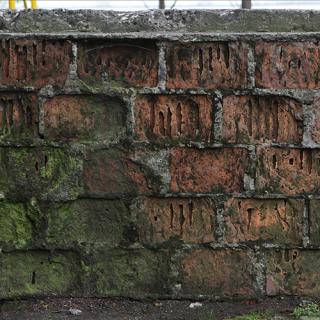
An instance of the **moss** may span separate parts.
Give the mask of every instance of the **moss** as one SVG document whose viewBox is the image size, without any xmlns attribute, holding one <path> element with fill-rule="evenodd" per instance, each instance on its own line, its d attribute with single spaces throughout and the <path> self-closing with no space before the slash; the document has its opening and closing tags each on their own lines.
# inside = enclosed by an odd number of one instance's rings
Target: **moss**
<svg viewBox="0 0 320 320">
<path fill-rule="evenodd" d="M 42 199 L 55 200 L 65 200 L 74 198 L 78 195 L 80 186 L 80 179 L 82 172 L 82 162 L 79 155 L 73 154 L 63 149 L 41 148 L 42 149 L 30 148 L 24 148 L 12 149 L 2 150 L 1 154 L 0 173 L 0 188 L 6 193 L 6 197 L 17 201 L 25 200 L 34 197 Z"/>
<path fill-rule="evenodd" d="M 104 247 L 115 247 L 130 241 L 126 233 L 131 223 L 129 212 L 121 200 L 85 200 L 84 199 L 61 204 L 49 204 L 46 209 L 48 218 L 46 237 L 48 244 L 59 248 L 64 247 L 81 247 L 85 246 Z"/>
<path fill-rule="evenodd" d="M 93 253 L 87 260 L 85 264 L 86 276 L 86 292 L 103 296 L 136 296 L 162 292 L 164 295 L 166 283 L 164 276 L 168 274 L 165 261 L 161 253 L 157 253 L 145 249 L 133 250 L 100 250 Z"/>
<path fill-rule="evenodd" d="M 71 252 L 63 253 L 65 254 L 57 253 L 52 255 L 45 251 L 28 251 L 22 252 L 7 253 L 0 255 L 0 298 L 14 298 L 37 295 L 64 294 L 69 294 L 79 288 L 78 274 L 80 273 L 80 266 L 77 256 Z"/>
<path fill-rule="evenodd" d="M 1 247 L 5 247 L 23 248 L 32 241 L 33 235 L 33 227 L 29 215 L 33 215 L 33 212 L 28 213 L 28 206 L 20 203 L 16 204 L 17 203 L 0 202 L 0 237 Z"/>
</svg>

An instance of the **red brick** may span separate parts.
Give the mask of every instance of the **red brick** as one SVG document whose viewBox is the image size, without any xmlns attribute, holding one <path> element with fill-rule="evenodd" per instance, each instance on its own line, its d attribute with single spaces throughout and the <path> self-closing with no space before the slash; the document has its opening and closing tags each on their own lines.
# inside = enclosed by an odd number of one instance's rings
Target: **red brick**
<svg viewBox="0 0 320 320">
<path fill-rule="evenodd" d="M 162 141 L 187 140 L 209 142 L 212 138 L 212 124 L 213 110 L 212 99 L 207 96 L 170 96 L 163 95 L 159 96 L 142 96 L 137 99 L 135 103 L 135 107 L 136 133 L 139 140 Z"/>
<path fill-rule="evenodd" d="M 291 295 L 314 296 L 319 296 L 320 292 L 320 252 L 312 250 L 279 250 L 277 251 L 271 250 L 266 252 L 266 293 L 271 296 L 280 295 Z"/>
<path fill-rule="evenodd" d="M 215 203 L 212 199 L 206 198 L 194 198 L 190 199 L 180 198 L 146 198 L 138 204 L 137 216 L 138 222 L 138 231 L 142 242 L 149 244 L 160 244 L 169 240 L 181 240 L 187 243 L 199 243 L 214 242 L 215 216 Z"/>
<path fill-rule="evenodd" d="M 239 242 L 254 241 L 268 242 L 278 244 L 292 244 L 301 245 L 303 237 L 303 224 L 304 200 L 261 199 L 229 199 L 225 205 L 226 241 L 235 243 Z"/>
<path fill-rule="evenodd" d="M 0 138 L 6 139 L 7 138 L 17 138 L 21 139 L 28 138 L 34 138 L 38 136 L 38 129 L 39 115 L 37 99 L 35 95 L 31 94 L 11 94 L 5 93 L 0 95 Z"/>
<path fill-rule="evenodd" d="M 252 273 L 251 260 L 249 254 L 243 250 L 221 249 L 223 250 L 197 249 L 186 254 L 182 261 L 182 293 L 196 295 L 212 295 L 222 297 L 235 297 L 239 296 L 248 298 L 255 295 L 254 286 L 254 277 Z"/>
<path fill-rule="evenodd" d="M 262 191 L 279 192 L 289 194 L 298 194 L 308 192 L 317 193 L 320 189 L 320 153 L 318 149 L 292 149 L 286 148 L 282 149 L 269 147 L 271 148 L 258 148 L 257 154 L 258 158 L 258 162 L 256 184 L 258 190 Z"/>
<path fill-rule="evenodd" d="M 174 192 L 197 192 L 201 193 L 220 192 L 240 192 L 243 188 L 243 181 L 244 175 L 248 166 L 248 150 L 240 148 L 223 148 L 200 150 L 202 149 L 180 148 L 174 148 L 171 152 L 170 162 L 171 184 L 171 190 Z"/>
<path fill-rule="evenodd" d="M 0 49 L 0 85 L 12 85 L 20 87 L 29 86 L 41 87 L 47 85 L 61 86 L 64 84 L 69 72 L 69 66 L 71 61 L 72 55 L 71 43 L 67 41 L 58 41 L 45 40 L 41 41 L 29 40 L 2 40 L 2 45 Z"/>
<path fill-rule="evenodd" d="M 310 89 L 319 88 L 319 73 L 320 69 L 319 58 L 319 44 L 310 42 L 294 42 L 290 43 L 286 42 L 263 42 L 261 41 L 256 44 L 255 50 L 257 63 L 256 64 L 256 84 L 258 87 L 271 88 L 293 88 Z"/>
<path fill-rule="evenodd" d="M 146 86 L 153 87 L 157 85 L 158 64 L 157 61 L 157 50 L 155 45 L 146 41 L 142 43 L 127 43 L 101 42 L 95 41 L 82 42 L 79 46 L 78 73 L 79 77 L 87 81 L 92 82 L 107 80 L 113 80 L 122 82 L 125 84 L 137 86 Z"/>
<path fill-rule="evenodd" d="M 87 154 L 84 163 L 84 187 L 86 194 L 92 195 L 119 194 L 132 194 L 148 192 L 150 189 L 147 178 L 142 168 L 131 159 L 130 155 L 125 152 L 117 150 L 100 150 L 102 151 L 91 152 Z"/>
<path fill-rule="evenodd" d="M 212 43 L 176 44 L 167 44 L 167 65 L 168 73 L 167 84 L 168 88 L 196 88 L 200 87 L 207 88 L 245 88 L 247 85 L 247 63 L 248 45 L 238 42 L 223 43 L 214 42 Z"/>
<path fill-rule="evenodd" d="M 125 107 L 124 103 L 117 99 L 100 96 L 80 96 L 58 96 L 48 100 L 44 104 L 44 114 L 45 138 L 57 140 L 97 139 L 109 142 L 113 142 L 124 136 L 126 130 L 125 126 L 126 122 Z"/>
<path fill-rule="evenodd" d="M 302 129 L 303 125 L 302 106 L 295 100 L 283 97 L 233 96 L 228 96 L 223 101 L 223 140 L 230 143 L 261 143 L 268 142 L 291 143 L 301 143 L 303 134 Z"/>
</svg>

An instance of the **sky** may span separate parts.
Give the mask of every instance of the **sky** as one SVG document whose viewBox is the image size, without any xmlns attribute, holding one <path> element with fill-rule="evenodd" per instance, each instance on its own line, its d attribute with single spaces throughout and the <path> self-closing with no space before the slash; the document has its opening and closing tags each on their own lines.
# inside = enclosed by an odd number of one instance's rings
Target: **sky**
<svg viewBox="0 0 320 320">
<path fill-rule="evenodd" d="M 157 0 L 38 0 L 38 7 L 45 9 L 63 8 L 70 9 L 88 9 L 111 10 L 125 11 L 136 10 L 145 10 L 157 8 L 158 2 Z M 175 3 L 174 9 L 235 9 L 240 8 L 241 0 L 166 0 L 166 7 L 169 8 Z M 320 10 L 320 0 L 252 0 L 252 9 L 309 9 Z M 7 0 L 1 0 L 2 8 L 7 7 Z M 18 7 L 23 8 L 23 1 L 19 0 Z"/>
</svg>

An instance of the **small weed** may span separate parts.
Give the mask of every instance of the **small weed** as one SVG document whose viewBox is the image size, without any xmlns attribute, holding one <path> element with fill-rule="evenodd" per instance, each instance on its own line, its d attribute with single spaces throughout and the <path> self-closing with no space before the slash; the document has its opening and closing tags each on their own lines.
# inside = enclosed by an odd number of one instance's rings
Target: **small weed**
<svg viewBox="0 0 320 320">
<path fill-rule="evenodd" d="M 203 311 L 199 316 L 198 320 L 215 320 L 215 317 L 213 311 Z"/>
<path fill-rule="evenodd" d="M 312 303 L 302 307 L 296 307 L 293 312 L 293 315 L 297 318 L 301 317 L 302 316 L 319 316 L 320 314 L 320 308 L 317 304 L 313 303 Z"/>
</svg>

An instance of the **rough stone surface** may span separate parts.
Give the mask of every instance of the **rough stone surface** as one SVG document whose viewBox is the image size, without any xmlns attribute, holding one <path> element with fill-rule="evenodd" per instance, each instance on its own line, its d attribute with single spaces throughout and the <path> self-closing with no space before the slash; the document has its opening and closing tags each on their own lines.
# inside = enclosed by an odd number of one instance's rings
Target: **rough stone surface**
<svg viewBox="0 0 320 320">
<path fill-rule="evenodd" d="M 94 140 L 110 142 L 116 142 L 125 137 L 126 131 L 126 108 L 123 102 L 118 99 L 113 99 L 109 97 L 73 96 L 58 96 L 49 100 L 44 103 L 44 137 L 50 139 L 58 141 L 71 140 Z"/>
<path fill-rule="evenodd" d="M 135 115 L 137 140 L 147 140 L 155 142 L 199 141 L 204 142 L 210 142 L 213 138 L 213 116 L 214 110 L 212 98 L 205 96 L 162 96 L 143 96 L 138 98 L 135 102 Z"/>
<path fill-rule="evenodd" d="M 0 93 L 0 137 L 1 141 L 9 141 L 16 140 L 20 141 L 31 140 L 37 138 L 39 134 L 38 132 L 39 112 L 37 98 L 34 94 L 16 93 L 18 94 L 8 93 Z"/>
<path fill-rule="evenodd" d="M 145 198 L 137 204 L 137 210 L 136 214 L 138 222 L 138 232 L 141 241 L 147 244 L 153 244 L 157 245 L 169 242 L 182 241 L 186 243 L 206 243 L 215 241 L 215 215 L 216 208 L 214 200 L 206 198 L 191 198 L 187 199 L 181 198 Z"/>
<path fill-rule="evenodd" d="M 223 101 L 223 131 L 222 135 L 225 142 L 234 143 L 262 143 L 270 141 L 274 142 L 298 144 L 302 142 L 303 126 L 303 113 L 301 104 L 291 99 L 280 97 L 241 96 L 228 96 Z"/>
<path fill-rule="evenodd" d="M 171 175 L 171 190 L 174 192 L 193 192 L 204 193 L 235 192 L 239 192 L 243 190 L 243 178 L 248 166 L 249 157 L 247 149 L 235 148 L 231 148 L 204 150 L 176 148 L 171 151 L 170 171 Z"/>
<path fill-rule="evenodd" d="M 318 149 L 297 149 L 266 148 L 258 148 L 257 156 L 258 162 L 256 184 L 259 191 L 277 192 L 289 194 L 314 193 L 318 192 L 320 185 L 320 181 L 319 176 L 320 172 L 319 151 Z"/>
<path fill-rule="evenodd" d="M 0 71 L 0 84 L 5 85 L 14 85 L 18 87 L 29 86 L 41 87 L 47 85 L 62 86 L 66 80 L 69 70 L 69 65 L 71 61 L 71 43 L 67 41 L 48 41 L 50 40 L 39 41 L 11 39 L 7 40 L 3 39 L 1 44 L 0 57 L 1 62 Z"/>
<path fill-rule="evenodd" d="M 254 277 L 253 270 L 250 270 L 251 261 L 248 252 L 241 250 L 235 250 L 231 249 L 223 250 L 197 249 L 185 254 L 182 260 L 181 265 L 182 272 L 181 287 L 182 294 L 204 294 L 213 295 L 217 297 L 222 296 L 232 297 L 243 296 L 251 297 L 255 295 L 254 289 Z"/>
<path fill-rule="evenodd" d="M 319 73 L 320 69 L 319 60 L 319 45 L 316 43 L 303 42 L 299 43 L 271 43 L 261 42 L 256 44 L 255 50 L 256 56 L 256 83 L 258 87 L 271 88 L 307 88 L 312 89 L 319 88 Z"/>
<path fill-rule="evenodd" d="M 271 296 L 278 295 L 288 294 L 308 296 L 317 296 L 319 289 L 319 252 L 310 250 L 305 250 L 291 249 L 293 250 L 266 251 L 266 293 Z"/>
<path fill-rule="evenodd" d="M 179 45 L 173 44 L 167 45 L 167 57 L 166 55 L 168 73 L 167 84 L 168 88 L 245 88 L 247 85 L 247 57 L 248 49 L 247 45 L 243 43 L 232 42 L 230 43 L 205 43 L 186 45 Z"/>
<path fill-rule="evenodd" d="M 0 256 L 0 298 L 16 298 L 21 296 L 54 295 L 63 295 L 75 293 L 79 288 L 80 264 L 76 254 L 72 252 L 68 252 L 51 254 L 45 251 L 31 251 L 27 252 L 22 252 L 2 253 Z"/>
<path fill-rule="evenodd" d="M 232 243 L 247 242 L 261 242 L 279 244 L 292 244 L 301 245 L 303 237 L 303 224 L 304 202 L 301 200 L 280 200 L 248 199 L 234 198 L 227 201 L 225 205 L 225 213 L 226 233 L 225 240 Z"/>
<path fill-rule="evenodd" d="M 89 42 L 81 43 L 79 47 L 78 73 L 80 78 L 87 82 L 92 83 L 110 80 L 117 82 L 121 82 L 126 85 L 154 87 L 157 83 L 157 75 L 158 69 L 157 56 L 157 52 L 153 42 L 133 43 L 128 42 L 124 43 L 118 42 L 105 42 L 91 41 Z"/>
</svg>

